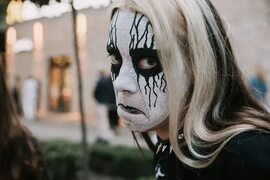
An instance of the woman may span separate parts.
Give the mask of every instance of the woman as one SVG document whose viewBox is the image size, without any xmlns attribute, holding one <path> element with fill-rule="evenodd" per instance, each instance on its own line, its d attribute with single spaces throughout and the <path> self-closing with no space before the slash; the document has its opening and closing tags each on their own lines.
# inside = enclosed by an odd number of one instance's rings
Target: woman
<svg viewBox="0 0 270 180">
<path fill-rule="evenodd" d="M 0 96 L 1 94 L 0 103 L 0 162 L 0 180 L 45 180 L 49 179 L 44 165 L 42 160 L 41 153 L 38 147 L 37 141 L 35 139 L 26 128 L 21 125 L 17 117 L 17 114 L 13 106 L 9 92 L 6 84 L 5 75 L 2 63 L 0 62 Z"/>
<path fill-rule="evenodd" d="M 121 0 L 113 3 L 107 50 L 111 58 L 111 72 L 116 95 L 119 116 L 123 118 L 126 125 L 133 131 L 145 132 L 153 130 L 157 133 L 158 141 L 155 158 L 156 179 L 207 180 L 262 180 L 270 179 L 270 114 L 251 95 L 246 86 L 236 62 L 227 34 L 220 17 L 209 0 Z"/>
</svg>

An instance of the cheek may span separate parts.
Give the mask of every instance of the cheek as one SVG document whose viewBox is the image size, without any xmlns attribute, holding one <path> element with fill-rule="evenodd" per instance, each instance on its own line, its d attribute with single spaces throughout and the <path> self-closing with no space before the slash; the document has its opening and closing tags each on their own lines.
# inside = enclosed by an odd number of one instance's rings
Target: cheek
<svg viewBox="0 0 270 180">
<path fill-rule="evenodd" d="M 164 73 L 160 73 L 150 77 L 146 77 L 139 75 L 137 75 L 137 80 L 140 91 L 142 95 L 143 97 L 144 95 L 144 100 L 149 108 L 150 109 L 155 108 L 161 103 L 164 101 L 166 102 L 166 100 L 164 100 L 167 96 L 167 83 L 165 79 Z"/>
<path fill-rule="evenodd" d="M 148 108 L 149 112 L 149 121 L 150 121 L 157 125 L 155 122 L 159 122 L 160 123 L 164 121 L 169 115 L 168 104 L 168 96 L 166 90 L 165 93 L 161 90 L 159 90 L 155 93 L 157 94 L 157 99 L 155 96 L 154 99 L 152 101 L 153 103 L 155 99 L 155 107 L 150 107 Z"/>
</svg>

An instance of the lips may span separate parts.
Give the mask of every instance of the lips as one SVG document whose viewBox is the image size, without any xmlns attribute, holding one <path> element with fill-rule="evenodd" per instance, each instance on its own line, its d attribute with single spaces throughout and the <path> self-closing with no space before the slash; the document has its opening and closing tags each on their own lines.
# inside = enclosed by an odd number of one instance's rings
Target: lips
<svg viewBox="0 0 270 180">
<path fill-rule="evenodd" d="M 140 110 L 134 107 L 128 106 L 126 106 L 120 103 L 121 104 L 118 104 L 119 107 L 126 112 L 132 114 L 143 114 L 145 113 Z"/>
</svg>

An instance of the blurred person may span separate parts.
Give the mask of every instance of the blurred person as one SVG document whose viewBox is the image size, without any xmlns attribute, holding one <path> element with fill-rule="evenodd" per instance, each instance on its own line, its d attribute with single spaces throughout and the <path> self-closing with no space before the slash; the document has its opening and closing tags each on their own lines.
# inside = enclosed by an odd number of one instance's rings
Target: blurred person
<svg viewBox="0 0 270 180">
<path fill-rule="evenodd" d="M 30 121 L 35 120 L 38 106 L 39 92 L 39 84 L 37 80 L 32 76 L 28 76 L 27 79 L 24 80 L 22 92 L 22 104 L 24 117 L 25 119 Z"/>
<path fill-rule="evenodd" d="M 118 113 L 117 112 L 117 108 L 116 103 L 115 94 L 111 77 L 109 76 L 106 77 L 107 85 L 107 89 L 108 101 L 107 105 L 108 109 L 108 115 L 111 129 L 116 133 L 114 134 L 119 134 L 119 126 L 120 126 Z"/>
<path fill-rule="evenodd" d="M 18 118 L 17 113 L 13 106 L 12 100 L 7 87 L 5 76 L 2 64 L 0 62 L 0 96 L 1 94 L 0 103 L 0 137 L 1 141 L 0 146 L 0 180 L 48 180 L 49 178 L 45 167 L 42 158 L 41 152 L 38 145 L 37 141 L 28 130 L 28 129 L 21 124 Z"/>
<path fill-rule="evenodd" d="M 94 97 L 98 104 L 97 108 L 98 114 L 98 140 L 102 140 L 106 141 L 110 140 L 113 136 L 113 134 L 110 128 L 110 119 L 109 113 L 110 111 L 113 107 L 113 103 L 115 103 L 115 99 L 114 94 L 111 93 L 111 88 L 112 84 L 110 78 L 106 73 L 104 70 L 100 70 L 99 73 L 99 78 L 96 84 L 94 91 Z"/>
<path fill-rule="evenodd" d="M 259 101 L 266 102 L 266 99 L 268 91 L 267 82 L 265 77 L 264 70 L 258 65 L 256 65 L 255 68 L 255 72 L 253 76 L 251 77 L 250 82 L 250 88 L 253 94 Z"/>
<path fill-rule="evenodd" d="M 179 179 L 187 180 L 270 180 L 270 115 L 251 94 L 244 82 L 241 72 L 236 62 L 226 30 L 218 13 L 209 0 L 115 0 L 112 5 L 112 14 L 107 44 L 107 51 L 111 60 L 111 74 L 116 94 L 117 108 L 119 116 L 124 119 L 125 125 L 133 131 L 140 132 L 156 131 L 158 141 L 154 150 L 155 154 L 155 177 L 160 180 L 166 179 L 173 180 Z"/>
<path fill-rule="evenodd" d="M 15 80 L 12 90 L 12 95 L 15 107 L 15 111 L 16 110 L 18 115 L 21 116 L 22 114 L 22 109 L 21 94 L 21 82 L 20 77 L 17 76 L 15 79 Z"/>
</svg>

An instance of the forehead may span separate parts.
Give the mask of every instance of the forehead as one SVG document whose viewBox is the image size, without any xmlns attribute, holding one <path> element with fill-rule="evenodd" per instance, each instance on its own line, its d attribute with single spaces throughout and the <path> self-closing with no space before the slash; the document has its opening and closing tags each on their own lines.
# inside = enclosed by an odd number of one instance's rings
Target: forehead
<svg viewBox="0 0 270 180">
<path fill-rule="evenodd" d="M 115 28 L 115 33 L 117 41 L 115 40 L 114 39 L 114 44 L 118 44 L 117 45 L 119 49 L 124 49 L 128 47 L 129 47 L 131 41 L 136 41 L 138 44 L 139 42 L 138 47 L 142 48 L 143 47 L 144 47 L 145 42 L 149 42 L 150 43 L 149 39 L 152 39 L 154 35 L 152 27 L 148 18 L 141 13 L 137 13 L 126 9 L 118 9 L 114 14 L 111 23 L 110 29 Z"/>
<path fill-rule="evenodd" d="M 144 31 L 146 26 L 149 21 L 148 18 L 143 15 L 144 14 L 134 12 L 126 9 L 118 9 L 115 13 L 111 21 L 112 25 L 116 25 L 117 28 L 118 26 L 119 31 L 124 31 L 129 32 L 132 26 L 135 24 L 139 31 Z"/>
</svg>

